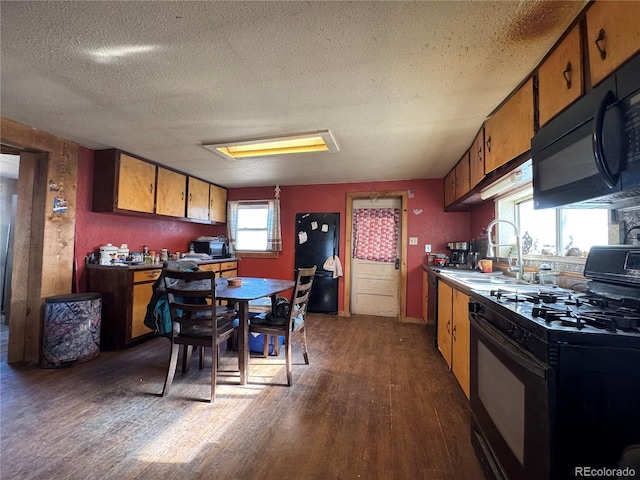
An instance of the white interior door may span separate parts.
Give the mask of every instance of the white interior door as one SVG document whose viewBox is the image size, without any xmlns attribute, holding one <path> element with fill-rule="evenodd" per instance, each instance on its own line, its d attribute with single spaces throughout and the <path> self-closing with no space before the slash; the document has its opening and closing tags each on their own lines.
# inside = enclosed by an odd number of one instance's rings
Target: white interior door
<svg viewBox="0 0 640 480">
<path fill-rule="evenodd" d="M 400 213 L 401 203 L 401 198 L 384 198 L 375 200 L 367 199 L 354 199 L 353 204 L 354 215 L 353 242 L 354 248 L 350 255 L 352 276 L 351 293 L 351 311 L 355 314 L 396 317 L 399 315 L 400 271 L 399 264 L 401 237 L 401 215 L 398 215 L 396 237 L 391 239 L 390 228 L 381 228 L 379 241 L 387 246 L 392 242 L 395 246 L 395 261 L 378 261 L 361 258 L 356 258 L 358 230 L 356 210 L 361 209 L 397 209 Z M 384 256 L 389 257 L 388 252 Z"/>
</svg>

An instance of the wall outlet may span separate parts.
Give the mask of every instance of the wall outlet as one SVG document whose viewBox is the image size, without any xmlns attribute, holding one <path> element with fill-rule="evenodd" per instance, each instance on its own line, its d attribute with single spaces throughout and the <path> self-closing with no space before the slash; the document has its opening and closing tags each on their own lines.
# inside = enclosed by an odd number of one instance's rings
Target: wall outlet
<svg viewBox="0 0 640 480">
<path fill-rule="evenodd" d="M 425 253 L 430 253 L 431 251 L 431 246 L 430 244 L 426 244 L 425 247 Z"/>
<path fill-rule="evenodd" d="M 409 245 L 418 245 L 418 238 L 416 237 L 410 237 L 409 240 Z"/>
</svg>

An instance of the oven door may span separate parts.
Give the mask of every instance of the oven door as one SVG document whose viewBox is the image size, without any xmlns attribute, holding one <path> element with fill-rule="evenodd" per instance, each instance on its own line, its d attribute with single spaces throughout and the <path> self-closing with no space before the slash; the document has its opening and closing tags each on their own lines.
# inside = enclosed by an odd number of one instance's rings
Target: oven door
<svg viewBox="0 0 640 480">
<path fill-rule="evenodd" d="M 488 478 L 533 480 L 550 478 L 550 417 L 554 408 L 550 403 L 551 377 L 555 378 L 555 372 L 523 349 L 516 343 L 503 335 L 478 314 L 470 313 L 471 326 L 470 341 L 471 360 L 470 399 L 472 415 L 472 444 Z"/>
</svg>

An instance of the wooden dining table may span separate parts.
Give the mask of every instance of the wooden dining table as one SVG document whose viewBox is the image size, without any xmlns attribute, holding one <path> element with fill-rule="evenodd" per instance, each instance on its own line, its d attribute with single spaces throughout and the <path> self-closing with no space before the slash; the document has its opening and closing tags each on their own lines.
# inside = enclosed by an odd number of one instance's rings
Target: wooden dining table
<svg viewBox="0 0 640 480">
<path fill-rule="evenodd" d="M 236 303 L 238 308 L 239 330 L 238 352 L 239 360 L 240 384 L 246 384 L 248 380 L 249 360 L 250 356 L 249 339 L 249 302 L 264 297 L 271 297 L 273 303 L 278 293 L 279 294 L 294 287 L 294 281 L 264 278 L 244 277 L 234 277 L 243 280 L 240 286 L 229 286 L 227 277 L 216 278 L 216 299 Z"/>
</svg>

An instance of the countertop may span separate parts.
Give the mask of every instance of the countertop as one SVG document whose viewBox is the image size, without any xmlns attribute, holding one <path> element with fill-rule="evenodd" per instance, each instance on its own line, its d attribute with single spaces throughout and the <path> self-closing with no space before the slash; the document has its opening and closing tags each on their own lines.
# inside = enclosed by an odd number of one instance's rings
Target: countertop
<svg viewBox="0 0 640 480">
<path fill-rule="evenodd" d="M 87 264 L 86 267 L 97 269 L 117 269 L 140 270 L 159 269 L 163 268 L 163 262 L 158 263 L 144 263 L 136 265 L 124 264 L 103 265 L 95 264 Z M 178 261 L 196 261 L 197 265 L 213 264 L 217 263 L 234 262 L 239 261 L 239 258 L 235 257 L 230 257 L 228 258 L 217 258 L 205 260 L 199 260 L 188 258 L 181 259 Z"/>
<path fill-rule="evenodd" d="M 423 268 L 430 273 L 436 275 L 439 279 L 468 294 L 471 290 L 486 291 L 498 289 L 525 291 L 539 290 L 541 288 L 555 288 L 554 286 L 548 285 L 531 284 L 529 283 L 504 274 L 500 271 L 496 271 L 491 273 L 483 273 L 478 270 L 473 270 L 422 264 Z"/>
</svg>

